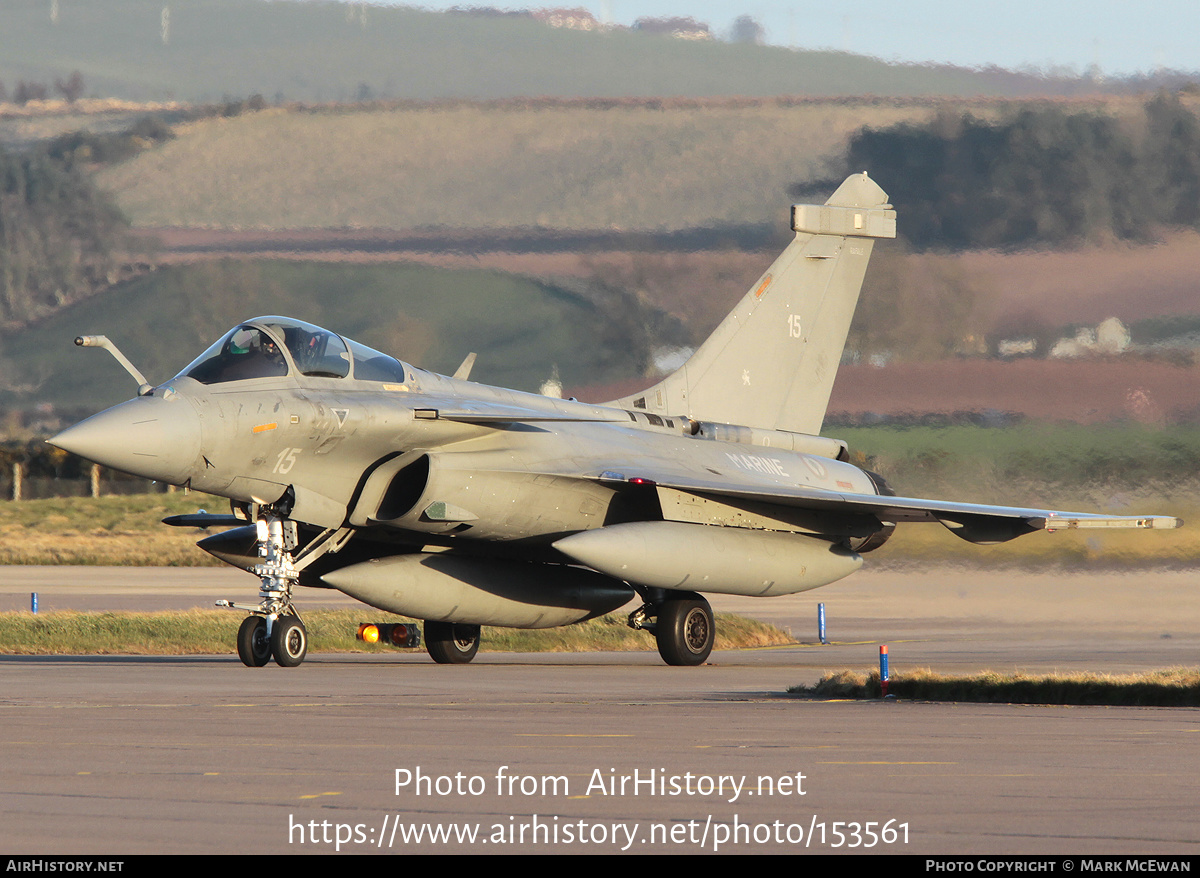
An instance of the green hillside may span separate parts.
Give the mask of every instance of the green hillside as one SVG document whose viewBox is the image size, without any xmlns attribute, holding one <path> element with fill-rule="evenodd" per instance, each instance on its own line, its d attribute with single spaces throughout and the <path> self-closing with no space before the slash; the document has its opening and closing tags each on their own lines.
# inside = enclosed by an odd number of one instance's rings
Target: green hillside
<svg viewBox="0 0 1200 878">
<path fill-rule="evenodd" d="M 0 27 L 0 79 L 10 86 L 20 79 L 48 84 L 79 69 L 89 94 L 145 100 L 211 101 L 258 93 L 270 100 L 339 101 L 367 96 L 426 99 L 452 97 L 491 98 L 512 96 L 825 95 L 1011 95 L 1077 88 L 1081 82 L 1050 82 L 1016 73 L 998 77 L 965 70 L 891 65 L 875 59 L 834 52 L 802 52 L 772 47 L 677 40 L 625 31 L 594 33 L 554 29 L 533 20 L 490 19 L 353 3 L 246 0 L 59 0 L 57 20 L 52 22 L 50 0 L 5 0 Z"/>
<path fill-rule="evenodd" d="M 452 372 L 469 350 L 479 352 L 473 380 L 525 390 L 536 390 L 557 364 L 564 383 L 575 385 L 625 379 L 637 375 L 647 356 L 648 337 L 635 328 L 653 324 L 658 317 L 629 301 L 614 303 L 499 272 L 448 270 L 400 265 L 224 261 L 166 268 L 75 305 L 37 325 L 0 338 L 0 405 L 23 407 L 48 400 L 60 407 L 97 410 L 134 395 L 134 382 L 106 352 L 76 348 L 71 341 L 79 334 L 107 334 L 154 384 L 174 375 L 234 323 L 263 314 L 284 314 L 317 323 L 418 365 L 445 373 Z"/>
</svg>

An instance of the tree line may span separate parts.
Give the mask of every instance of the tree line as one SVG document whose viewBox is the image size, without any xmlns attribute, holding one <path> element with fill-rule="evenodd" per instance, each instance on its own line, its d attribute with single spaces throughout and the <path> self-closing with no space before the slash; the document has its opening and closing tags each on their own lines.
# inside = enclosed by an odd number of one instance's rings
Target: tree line
<svg viewBox="0 0 1200 878">
<path fill-rule="evenodd" d="M 22 106 L 31 101 L 47 100 L 51 91 L 46 84 L 34 81 L 18 80 L 11 95 L 12 102 Z M 53 89 L 69 103 L 73 103 L 83 96 L 85 91 L 84 79 L 80 71 L 75 70 L 66 79 L 56 78 Z M 0 80 L 0 102 L 8 100 L 10 96 L 3 82 Z"/>
<path fill-rule="evenodd" d="M 129 224 L 109 198 L 97 189 L 87 174 L 70 159 L 40 151 L 17 155 L 0 148 L 0 325 L 19 325 L 50 313 L 106 285 L 117 266 L 116 246 Z"/>
<path fill-rule="evenodd" d="M 1144 124 L 1139 131 L 1113 117 L 1091 112 L 1069 112 L 1055 106 L 1024 108 L 998 123 L 981 120 L 967 114 L 940 114 L 925 125 L 906 124 L 879 130 L 864 128 L 851 138 L 845 159 L 848 172 L 866 170 L 886 189 L 902 215 L 901 232 L 915 248 L 1000 248 L 1038 244 L 1059 245 L 1088 240 L 1150 238 L 1160 226 L 1200 226 L 1200 122 L 1176 94 L 1161 92 L 1144 104 Z"/>
</svg>

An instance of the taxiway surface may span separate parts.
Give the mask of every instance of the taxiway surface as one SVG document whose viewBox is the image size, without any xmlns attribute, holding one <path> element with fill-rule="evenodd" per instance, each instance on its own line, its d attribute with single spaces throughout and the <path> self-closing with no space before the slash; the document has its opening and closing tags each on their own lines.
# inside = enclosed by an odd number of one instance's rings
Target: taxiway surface
<svg viewBox="0 0 1200 878">
<path fill-rule="evenodd" d="M 894 852 L 915 853 L 1198 853 L 1200 710 L 797 701 L 784 693 L 789 685 L 815 681 L 827 668 L 873 668 L 880 641 L 890 645 L 893 670 L 922 665 L 948 671 L 980 668 L 1117 672 L 1196 663 L 1200 601 L 1191 574 L 1037 576 L 944 570 L 934 573 L 866 572 L 817 592 L 761 601 L 715 599 L 714 604 L 784 624 L 806 643 L 792 648 L 716 653 L 705 668 L 666 668 L 655 654 L 483 654 L 470 666 L 436 666 L 423 655 L 313 656 L 299 669 L 246 669 L 233 657 L 0 657 L 0 848 L 12 853 L 585 852 Z M 253 595 L 254 580 L 232 571 L 8 568 L 0 579 L 0 609 L 25 609 L 33 589 L 46 609 L 163 609 Z M 816 602 L 826 603 L 832 646 L 814 644 Z"/>
</svg>

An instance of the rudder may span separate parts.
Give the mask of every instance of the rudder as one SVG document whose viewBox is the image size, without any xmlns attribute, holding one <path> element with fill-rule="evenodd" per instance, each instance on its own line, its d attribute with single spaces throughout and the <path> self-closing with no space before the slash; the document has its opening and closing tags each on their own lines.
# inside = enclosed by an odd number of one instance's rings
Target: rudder
<svg viewBox="0 0 1200 878">
<path fill-rule="evenodd" d="M 712 334 L 680 369 L 644 392 L 615 401 L 612 405 L 670 415 L 685 414 L 692 419 L 799 433 L 819 433 L 875 238 L 895 238 L 895 216 L 886 193 L 863 173 L 850 176 L 823 205 L 793 205 L 792 212 L 794 239 Z"/>
</svg>

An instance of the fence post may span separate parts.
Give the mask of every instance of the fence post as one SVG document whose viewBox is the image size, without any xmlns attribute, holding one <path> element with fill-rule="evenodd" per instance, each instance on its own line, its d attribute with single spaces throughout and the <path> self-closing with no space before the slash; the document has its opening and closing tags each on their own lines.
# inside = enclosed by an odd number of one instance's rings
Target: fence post
<svg viewBox="0 0 1200 878">
<path fill-rule="evenodd" d="M 14 462 L 12 466 L 13 479 L 12 492 L 12 501 L 20 501 L 22 497 L 23 465 L 19 462 Z"/>
<path fill-rule="evenodd" d="M 93 464 L 91 470 L 91 495 L 94 499 L 100 497 L 100 464 Z"/>
</svg>

